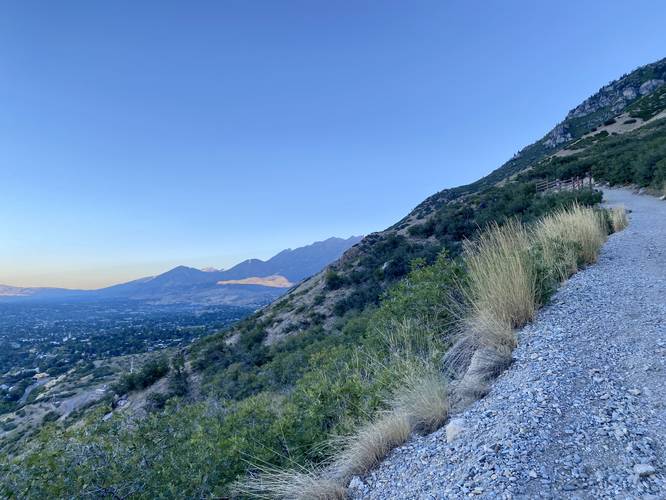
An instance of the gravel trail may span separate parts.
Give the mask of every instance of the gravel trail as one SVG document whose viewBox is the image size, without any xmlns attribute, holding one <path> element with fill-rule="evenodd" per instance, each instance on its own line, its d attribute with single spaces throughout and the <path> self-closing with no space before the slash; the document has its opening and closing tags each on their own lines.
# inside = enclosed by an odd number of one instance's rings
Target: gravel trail
<svg viewBox="0 0 666 500">
<path fill-rule="evenodd" d="M 536 321 L 519 332 L 519 346 L 514 352 L 515 363 L 496 381 L 489 395 L 453 418 L 460 418 L 464 429 L 458 438 L 447 444 L 445 428 L 424 437 L 414 437 L 408 444 L 395 450 L 376 470 L 363 479 L 355 478 L 349 488 L 354 498 L 509 498 L 619 498 L 666 499 L 666 202 L 647 196 L 637 196 L 625 190 L 607 190 L 604 195 L 609 204 L 623 204 L 631 210 L 629 228 L 610 237 L 597 263 L 573 276 L 539 313 Z"/>
</svg>

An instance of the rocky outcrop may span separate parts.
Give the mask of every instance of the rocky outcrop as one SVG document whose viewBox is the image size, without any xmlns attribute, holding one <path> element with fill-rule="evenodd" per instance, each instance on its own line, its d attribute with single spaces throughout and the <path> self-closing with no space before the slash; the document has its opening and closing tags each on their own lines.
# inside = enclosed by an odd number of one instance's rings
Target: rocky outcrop
<svg viewBox="0 0 666 500">
<path fill-rule="evenodd" d="M 564 143 L 569 142 L 573 138 L 571 134 L 568 130 L 566 123 L 562 122 L 555 127 L 546 137 L 545 141 L 545 145 L 550 148 L 554 148 Z"/>
<path fill-rule="evenodd" d="M 646 95 L 652 92 L 662 86 L 666 82 L 662 79 L 652 79 L 643 83 L 640 87 L 638 92 L 642 96 Z"/>
<path fill-rule="evenodd" d="M 580 136 L 572 131 L 576 123 L 583 122 L 590 128 L 599 125 L 605 120 L 620 113 L 630 104 L 641 97 L 652 93 L 666 83 L 666 60 L 662 60 L 639 69 L 603 87 L 596 93 L 568 113 L 565 119 L 546 135 L 543 143 L 549 148 L 555 148 Z M 656 74 L 660 78 L 653 78 Z"/>
</svg>

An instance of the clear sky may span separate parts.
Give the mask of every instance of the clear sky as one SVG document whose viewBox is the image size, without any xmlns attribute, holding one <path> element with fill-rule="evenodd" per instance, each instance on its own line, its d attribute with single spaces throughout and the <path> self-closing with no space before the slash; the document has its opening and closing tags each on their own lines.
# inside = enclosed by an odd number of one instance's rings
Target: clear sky
<svg viewBox="0 0 666 500">
<path fill-rule="evenodd" d="M 666 57 L 666 1 L 582 1 L 558 2 L 512 1 L 208 1 L 20 1 L 0 3 L 0 283 L 25 286 L 95 287 L 161 272 L 177 264 L 226 267 L 248 257 L 266 258 L 284 248 L 299 246 L 334 235 L 366 234 L 393 224 L 427 196 L 443 188 L 468 183 L 493 170 L 522 147 L 543 135 L 573 107 L 601 86 L 640 65 Z"/>
</svg>

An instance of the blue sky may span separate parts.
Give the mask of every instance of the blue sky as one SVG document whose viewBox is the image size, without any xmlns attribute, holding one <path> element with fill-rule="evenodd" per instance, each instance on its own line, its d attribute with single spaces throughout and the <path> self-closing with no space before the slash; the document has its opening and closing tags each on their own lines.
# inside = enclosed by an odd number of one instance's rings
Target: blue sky
<svg viewBox="0 0 666 500">
<path fill-rule="evenodd" d="M 248 257 L 266 258 L 284 248 L 299 246 L 334 235 L 365 234 L 391 225 L 429 195 L 441 189 L 473 181 L 497 167 L 519 149 L 543 135 L 574 106 L 609 81 L 638 66 L 666 56 L 665 2 L 526 2 L 354 1 L 343 2 L 303 1 L 1 2 L 0 31 L 0 284 L 95 287 L 164 271 L 177 264 L 226 267 Z"/>
</svg>

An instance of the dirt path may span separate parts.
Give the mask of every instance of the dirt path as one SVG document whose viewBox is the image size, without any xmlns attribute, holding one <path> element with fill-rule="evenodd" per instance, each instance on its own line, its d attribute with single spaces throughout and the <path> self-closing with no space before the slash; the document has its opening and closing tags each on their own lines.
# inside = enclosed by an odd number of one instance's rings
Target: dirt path
<svg viewBox="0 0 666 500">
<path fill-rule="evenodd" d="M 21 405 L 25 403 L 32 392 L 39 387 L 45 385 L 50 379 L 46 378 L 38 381 L 25 388 L 23 395 L 17 403 L 17 405 Z"/>
<path fill-rule="evenodd" d="M 666 498 L 666 202 L 620 190 L 609 190 L 605 194 L 609 204 L 623 204 L 633 211 L 628 229 L 610 237 L 597 264 L 573 276 L 553 298 L 553 302 L 541 311 L 536 321 L 521 331 L 514 365 L 498 379 L 489 395 L 459 415 L 465 429 L 459 438 L 447 444 L 444 429 L 425 437 L 418 437 L 397 450 L 374 472 L 360 482 L 355 480 L 354 496 L 361 498 L 461 498 L 469 495 L 484 498 Z"/>
</svg>

